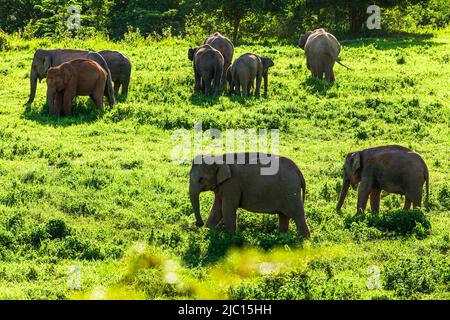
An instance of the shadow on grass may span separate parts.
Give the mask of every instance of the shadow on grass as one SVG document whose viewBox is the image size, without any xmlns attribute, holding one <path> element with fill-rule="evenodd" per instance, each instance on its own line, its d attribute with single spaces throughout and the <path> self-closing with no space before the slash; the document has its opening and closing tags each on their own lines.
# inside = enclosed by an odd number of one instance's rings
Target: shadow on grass
<svg viewBox="0 0 450 320">
<path fill-rule="evenodd" d="M 331 84 L 324 80 L 321 80 L 315 77 L 310 76 L 306 81 L 304 84 L 306 91 L 311 94 L 319 94 L 317 95 L 325 96 L 329 90 L 333 87 L 334 84 L 332 82 Z"/>
<path fill-rule="evenodd" d="M 444 43 L 432 41 L 433 35 L 431 34 L 420 34 L 402 33 L 397 34 L 392 34 L 388 36 L 384 35 L 377 37 L 372 36 L 370 37 L 366 37 L 348 38 L 339 42 L 346 47 L 353 48 L 357 48 L 364 47 L 369 45 L 373 45 L 377 50 L 392 50 L 400 48 L 421 47 L 434 47 L 443 45 Z"/>
<path fill-rule="evenodd" d="M 245 245 L 255 246 L 253 242 L 255 242 L 257 248 L 263 250 L 269 250 L 273 248 L 287 245 L 293 247 L 302 247 L 304 239 L 299 236 L 294 232 L 286 233 L 270 232 L 272 233 L 258 232 L 251 231 L 251 233 L 256 235 L 250 243 L 246 242 L 244 235 L 241 230 L 234 233 L 227 233 L 219 227 L 218 229 L 212 229 L 208 230 L 207 241 L 208 245 L 206 252 L 202 253 L 200 245 L 196 239 L 190 239 L 188 246 L 188 249 L 184 254 L 182 259 L 185 264 L 191 267 L 203 266 L 213 264 L 224 258 L 231 249 L 236 248 L 241 248 Z"/>
<path fill-rule="evenodd" d="M 417 238 L 422 239 L 426 237 L 431 231 L 431 224 L 428 218 L 422 210 L 416 209 L 411 211 L 401 210 L 388 211 L 378 215 L 369 213 L 359 214 L 345 219 L 345 227 L 350 229 L 353 224 L 361 224 L 371 228 L 375 228 L 382 232 L 382 236 L 410 236 L 415 235 Z"/>
<path fill-rule="evenodd" d="M 92 102 L 87 103 L 73 104 L 72 115 L 67 117 L 63 116 L 59 117 L 49 116 L 48 113 L 48 107 L 46 103 L 40 107 L 34 107 L 31 105 L 26 105 L 22 116 L 26 119 L 31 120 L 43 125 L 60 126 L 68 126 L 94 122 L 101 118 L 102 118 L 103 114 Z"/>
<path fill-rule="evenodd" d="M 212 95 L 208 97 L 201 93 L 193 93 L 190 98 L 191 103 L 195 105 L 204 107 L 208 107 L 216 105 L 219 101 L 219 97 L 225 93 L 220 92 L 222 93 L 219 93 L 219 96 L 214 96 Z"/>
</svg>

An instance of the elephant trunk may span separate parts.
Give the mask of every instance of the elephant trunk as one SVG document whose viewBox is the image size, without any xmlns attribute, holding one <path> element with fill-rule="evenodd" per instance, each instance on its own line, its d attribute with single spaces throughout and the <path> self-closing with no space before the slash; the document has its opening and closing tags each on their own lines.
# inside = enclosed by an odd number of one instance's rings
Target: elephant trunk
<svg viewBox="0 0 450 320">
<path fill-rule="evenodd" d="M 27 104 L 31 104 L 34 101 L 36 92 L 37 84 L 38 74 L 35 68 L 32 67 L 30 74 L 30 94 Z"/>
<path fill-rule="evenodd" d="M 342 206 L 349 189 L 350 185 L 350 181 L 346 178 L 344 177 L 342 189 L 340 193 L 340 194 L 337 206 L 336 207 L 336 211 L 338 211 L 340 210 Z"/>
<path fill-rule="evenodd" d="M 199 197 L 200 192 L 199 188 L 191 184 L 190 185 L 190 189 L 189 189 L 191 205 L 192 205 L 196 219 L 196 227 L 200 227 L 204 225 L 200 212 Z"/>
</svg>

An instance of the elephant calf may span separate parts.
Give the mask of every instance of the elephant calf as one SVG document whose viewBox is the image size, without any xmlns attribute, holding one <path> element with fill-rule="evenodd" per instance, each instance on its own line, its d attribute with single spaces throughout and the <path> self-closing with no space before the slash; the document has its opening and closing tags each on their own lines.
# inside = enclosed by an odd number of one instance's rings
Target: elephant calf
<svg viewBox="0 0 450 320">
<path fill-rule="evenodd" d="M 337 62 L 348 69 L 352 70 L 341 63 L 338 57 L 341 49 L 341 45 L 335 37 L 321 28 L 313 31 L 309 31 L 301 35 L 299 41 L 299 47 L 305 51 L 307 63 L 307 68 L 311 71 L 311 75 L 322 80 L 324 73 L 326 81 L 331 82 L 335 82 L 335 77 L 333 69 L 335 62 Z"/>
<path fill-rule="evenodd" d="M 359 151 L 350 153 L 346 156 L 344 167 L 343 184 L 336 210 L 340 210 L 347 194 L 350 184 L 354 190 L 360 183 L 358 190 L 357 213 L 365 210 L 367 202 L 370 196 L 371 211 L 378 214 L 380 206 L 380 195 L 382 189 L 390 193 L 405 195 L 405 199 L 404 210 L 409 210 L 412 202 L 414 208 L 421 206 L 423 185 L 426 181 L 426 208 L 428 211 L 429 183 L 429 176 L 428 169 L 426 164 L 419 154 L 415 153 L 411 149 L 396 145 L 390 145 L 366 149 Z"/>
<path fill-rule="evenodd" d="M 279 215 L 279 232 L 287 232 L 289 227 L 289 219 L 293 219 L 296 225 L 298 233 L 304 237 L 309 237 L 310 233 L 307 226 L 304 209 L 304 202 L 306 186 L 304 177 L 295 163 L 286 157 L 256 153 L 236 153 L 217 156 L 198 156 L 194 159 L 190 173 L 190 198 L 199 228 L 204 224 L 200 213 L 199 194 L 204 191 L 213 191 L 215 195 L 214 203 L 206 223 L 206 227 L 214 227 L 223 219 L 226 231 L 234 232 L 237 226 L 236 217 L 236 212 L 239 207 L 249 211 L 275 214 Z M 273 171 L 263 171 L 275 167 Z"/>
<path fill-rule="evenodd" d="M 219 88 L 222 76 L 224 65 L 224 58 L 220 52 L 209 45 L 202 45 L 195 48 L 190 48 L 188 51 L 188 58 L 193 61 L 195 78 L 195 91 L 197 92 L 202 91 L 208 97 L 211 93 L 211 82 L 213 81 L 214 94 L 216 97 L 219 93 Z"/>
<path fill-rule="evenodd" d="M 236 90 L 237 95 L 241 95 L 241 86 L 242 88 L 242 96 L 248 96 L 251 90 L 253 89 L 255 80 L 256 78 L 255 94 L 257 97 L 260 93 L 262 78 L 264 78 L 264 92 L 267 96 L 268 78 L 268 69 L 274 65 L 273 61 L 269 58 L 263 57 L 250 53 L 245 53 L 235 60 L 227 72 L 227 76 L 230 88 L 230 95 Z"/>
<path fill-rule="evenodd" d="M 125 98 L 128 94 L 132 67 L 131 62 L 127 56 L 119 52 L 109 50 L 105 50 L 98 52 L 105 60 L 110 70 L 112 79 L 114 83 L 114 90 L 115 94 L 119 94 L 120 87 L 122 87 L 122 94 Z"/>
<path fill-rule="evenodd" d="M 59 66 L 49 68 L 47 74 L 47 100 L 49 108 L 49 115 L 60 116 L 62 102 L 64 106 L 64 114 L 67 116 L 71 115 L 72 109 L 72 101 L 75 96 L 90 96 L 98 108 L 103 111 L 103 95 L 105 88 L 108 75 L 106 71 L 95 61 L 84 59 L 77 59 L 64 63 Z"/>
</svg>

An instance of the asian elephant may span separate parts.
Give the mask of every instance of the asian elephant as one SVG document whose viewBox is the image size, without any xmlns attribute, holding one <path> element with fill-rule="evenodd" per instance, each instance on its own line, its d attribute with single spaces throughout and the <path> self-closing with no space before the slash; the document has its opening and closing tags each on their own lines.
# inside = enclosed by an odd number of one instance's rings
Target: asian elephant
<svg viewBox="0 0 450 320">
<path fill-rule="evenodd" d="M 264 94 L 267 95 L 268 81 L 268 69 L 274 65 L 273 61 L 269 58 L 260 56 L 250 53 L 245 53 L 235 60 L 231 66 L 229 79 L 230 93 L 231 94 L 235 91 L 239 96 L 241 93 L 241 86 L 242 88 L 242 96 L 248 96 L 251 90 L 254 86 L 255 80 L 256 78 L 255 95 L 259 97 L 262 79 L 264 78 Z"/>
<path fill-rule="evenodd" d="M 222 77 L 222 84 L 226 87 L 226 72 L 229 66 L 231 65 L 234 53 L 234 46 L 230 39 L 222 35 L 218 32 L 211 35 L 205 40 L 203 44 L 208 44 L 220 52 L 224 58 L 224 65 Z"/>
<path fill-rule="evenodd" d="M 47 70 L 51 67 L 57 66 L 65 62 L 76 59 L 89 59 L 96 62 L 106 71 L 108 76 L 104 95 L 108 98 L 110 107 L 113 107 L 115 102 L 111 73 L 105 60 L 101 55 L 95 52 L 81 50 L 61 49 L 51 50 L 37 49 L 34 55 L 30 73 L 30 95 L 27 104 L 31 104 L 34 100 L 36 92 L 37 80 L 41 81 L 43 79 L 47 77 Z"/>
<path fill-rule="evenodd" d="M 189 190 L 191 203 L 197 220 L 196 224 L 199 228 L 204 224 L 200 213 L 199 198 L 200 193 L 204 191 L 213 191 L 216 196 L 206 224 L 207 227 L 214 228 L 223 218 L 225 229 L 229 232 L 235 232 L 237 225 L 236 212 L 239 207 L 249 211 L 274 214 L 279 215 L 279 232 L 288 232 L 289 224 L 289 219 L 293 219 L 296 225 L 298 233 L 304 237 L 309 237 L 310 233 L 306 221 L 304 209 L 304 204 L 306 185 L 304 177 L 295 163 L 286 157 L 261 153 L 232 153 L 217 156 L 201 155 L 195 157 L 189 174 L 190 178 L 190 185 Z"/>
<path fill-rule="evenodd" d="M 111 73 L 112 80 L 114 83 L 114 93 L 118 95 L 120 87 L 122 87 L 122 95 L 127 96 L 128 94 L 131 75 L 132 64 L 128 57 L 120 52 L 107 50 L 97 52 L 105 59 L 107 63 Z"/>
<path fill-rule="evenodd" d="M 338 58 L 341 48 L 341 46 L 337 39 L 331 34 L 321 28 L 313 31 L 309 31 L 299 37 L 299 47 L 305 51 L 307 63 L 307 68 L 311 71 L 311 75 L 322 80 L 324 73 L 326 81 L 331 82 L 335 82 L 335 77 L 333 69 L 335 62 L 337 62 L 341 65 L 350 70 L 350 68 L 342 64 Z"/>
<path fill-rule="evenodd" d="M 223 72 L 224 64 L 224 59 L 221 53 L 217 50 L 208 45 L 203 45 L 188 50 L 188 58 L 193 61 L 195 80 L 195 91 L 197 92 L 202 91 L 208 97 L 211 93 L 211 83 L 213 80 L 213 86 L 214 94 L 216 97 L 219 93 L 220 80 Z"/>
<path fill-rule="evenodd" d="M 49 115 L 54 116 L 59 116 L 61 111 L 61 103 L 64 107 L 64 115 L 69 116 L 72 112 L 72 101 L 75 96 L 90 96 L 98 108 L 103 111 L 103 95 L 105 88 L 108 75 L 104 69 L 95 61 L 86 59 L 75 59 L 55 67 L 50 67 L 47 72 L 47 100 L 49 108 Z"/>
<path fill-rule="evenodd" d="M 428 211 L 429 185 L 429 174 L 427 166 L 421 156 L 410 149 L 397 145 L 388 145 L 386 146 L 374 147 L 350 153 L 346 156 L 344 166 L 343 183 L 336 209 L 338 212 L 342 206 L 350 185 L 355 190 L 359 183 L 358 192 L 357 213 L 363 212 L 370 196 L 370 204 L 373 213 L 378 213 L 380 206 L 380 196 L 381 190 L 391 193 L 405 195 L 405 199 L 404 210 L 409 210 L 412 202 L 414 208 L 421 206 L 422 198 L 422 187 L 426 181 L 426 199 L 425 206 Z"/>
</svg>

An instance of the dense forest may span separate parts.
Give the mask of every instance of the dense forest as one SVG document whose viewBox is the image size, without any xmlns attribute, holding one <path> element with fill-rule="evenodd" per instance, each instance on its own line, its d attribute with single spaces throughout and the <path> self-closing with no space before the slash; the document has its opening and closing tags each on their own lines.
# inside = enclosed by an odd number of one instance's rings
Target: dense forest
<svg viewBox="0 0 450 320">
<path fill-rule="evenodd" d="M 450 22 L 450 2 L 446 0 L 408 0 L 404 1 L 386 0 L 371 1 L 363 0 L 352 1 L 314 0 L 211 0 L 205 1 L 195 0 L 57 0 L 0 0 L 0 28 L 7 33 L 20 32 L 29 37 L 56 36 L 65 36 L 69 31 L 74 35 L 90 35 L 100 33 L 106 34 L 111 38 L 119 38 L 129 31 L 139 31 L 142 35 L 158 38 L 164 36 L 202 36 L 218 30 L 231 36 L 236 40 L 240 38 L 262 39 L 271 38 L 295 38 L 305 30 L 323 27 L 339 34 L 345 33 L 362 34 L 366 33 L 377 34 L 395 31 L 409 31 L 426 26 L 433 28 L 443 28 Z M 367 30 L 366 21 L 370 14 L 366 10 L 372 4 L 379 5 L 382 16 L 381 29 Z M 66 23 L 70 16 L 67 9 L 72 5 L 80 8 L 81 28 L 73 31 L 67 30 Z"/>
</svg>

